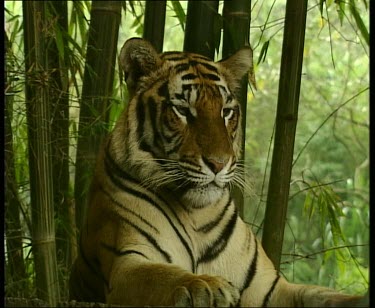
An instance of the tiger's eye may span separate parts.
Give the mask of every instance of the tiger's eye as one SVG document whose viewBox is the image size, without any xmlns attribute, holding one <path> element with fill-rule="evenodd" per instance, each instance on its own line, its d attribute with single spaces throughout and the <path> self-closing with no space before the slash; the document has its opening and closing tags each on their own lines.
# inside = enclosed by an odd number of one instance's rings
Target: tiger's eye
<svg viewBox="0 0 375 308">
<path fill-rule="evenodd" d="M 175 112 L 178 115 L 186 117 L 186 116 L 190 115 L 190 111 L 188 107 L 180 106 L 174 106 L 172 107 Z"/>
<path fill-rule="evenodd" d="M 222 113 L 223 118 L 230 119 L 232 118 L 234 113 L 234 109 L 230 108 L 223 108 Z"/>
</svg>

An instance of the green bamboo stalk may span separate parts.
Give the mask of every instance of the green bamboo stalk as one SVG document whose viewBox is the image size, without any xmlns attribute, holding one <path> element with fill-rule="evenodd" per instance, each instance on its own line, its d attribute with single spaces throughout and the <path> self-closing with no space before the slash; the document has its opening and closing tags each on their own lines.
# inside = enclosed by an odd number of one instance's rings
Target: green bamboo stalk
<svg viewBox="0 0 375 308">
<path fill-rule="evenodd" d="M 218 15 L 218 9 L 219 1 L 200 1 L 190 0 L 188 3 L 185 32 L 184 45 L 184 51 L 197 53 L 212 59 L 214 58 L 215 50 L 215 46 L 218 46 L 217 41 L 218 37 L 215 32 L 220 31 L 220 29 L 214 27 L 217 25 Z"/>
<path fill-rule="evenodd" d="M 233 0 L 231 1 L 224 1 L 223 14 L 223 46 L 222 53 L 224 58 L 229 56 L 244 46 L 249 46 L 250 26 L 250 22 L 251 18 L 250 14 L 251 8 L 251 0 Z M 245 75 L 241 82 L 241 86 L 238 92 L 238 97 L 240 101 L 241 111 L 242 141 L 242 151 L 239 160 L 243 162 L 245 161 L 245 150 L 246 128 L 247 98 L 247 87 L 248 79 Z M 232 195 L 235 201 L 241 217 L 244 217 L 244 194 L 238 186 L 233 189 Z"/>
<path fill-rule="evenodd" d="M 70 268 L 77 255 L 77 247 L 75 239 L 75 217 L 71 215 L 72 207 L 72 198 L 69 188 L 69 96 L 68 69 L 70 52 L 66 38 L 68 34 L 68 22 L 67 1 L 48 1 L 47 6 L 48 20 L 53 21 L 51 25 L 54 35 L 47 48 L 48 66 L 51 72 L 50 76 L 51 86 L 49 89 L 49 94 L 51 105 L 51 120 L 52 130 L 51 141 L 53 156 L 53 178 L 56 231 L 56 252 L 58 259 L 58 263 L 63 267 L 60 271 L 59 279 L 62 299 L 68 297 L 67 286 L 68 282 L 66 273 Z"/>
<path fill-rule="evenodd" d="M 91 9 L 91 21 L 89 31 L 86 62 L 84 74 L 82 94 L 80 105 L 79 127 L 76 160 L 75 183 L 75 194 L 76 222 L 78 230 L 81 228 L 85 214 L 86 201 L 89 186 L 93 172 L 96 158 L 100 145 L 107 132 L 109 112 L 110 107 L 114 76 L 119 25 L 121 18 L 121 1 L 93 1 Z"/>
<path fill-rule="evenodd" d="M 14 95 L 10 95 L 12 88 L 10 83 L 8 83 L 7 66 L 5 66 L 4 78 L 5 82 L 5 106 L 4 110 L 5 116 L 5 180 L 5 227 L 7 254 L 7 262 L 9 274 L 6 287 L 5 287 L 7 296 L 27 296 L 27 288 L 26 281 L 27 277 L 23 254 L 22 239 L 23 235 L 20 218 L 20 211 L 21 205 L 18 193 L 18 186 L 16 181 L 14 155 L 13 144 L 13 136 L 11 123 Z M 7 53 L 11 48 L 6 32 L 4 36 L 5 42 L 5 49 Z M 16 288 L 7 289 L 8 285 L 14 285 Z M 15 293 L 14 289 L 18 290 Z"/>
<path fill-rule="evenodd" d="M 293 157 L 295 134 L 298 116 L 298 110 L 303 56 L 304 40 L 307 6 L 307 0 L 288 0 L 286 6 L 286 11 L 281 63 L 280 72 L 279 90 L 276 119 L 275 137 L 266 208 L 262 241 L 262 244 L 268 256 L 272 261 L 277 269 L 280 269 L 280 264 L 288 200 Z"/>
<path fill-rule="evenodd" d="M 144 25 L 143 38 L 147 40 L 152 43 L 155 48 L 157 52 L 161 53 L 163 49 L 164 31 L 166 11 L 166 0 L 151 0 L 146 1 L 146 6 L 144 16 Z"/>
<path fill-rule="evenodd" d="M 30 180 L 30 193 L 32 216 L 32 242 L 36 279 L 36 284 L 38 297 L 46 301 L 51 305 L 55 305 L 59 298 L 59 290 L 56 257 L 54 215 L 53 174 L 52 169 L 51 130 L 51 121 L 49 91 L 50 81 L 46 54 L 49 38 L 49 27 L 45 12 L 47 3 L 43 1 L 24 1 L 23 5 L 24 21 L 26 84 L 26 99 L 28 130 L 29 164 Z"/>
</svg>

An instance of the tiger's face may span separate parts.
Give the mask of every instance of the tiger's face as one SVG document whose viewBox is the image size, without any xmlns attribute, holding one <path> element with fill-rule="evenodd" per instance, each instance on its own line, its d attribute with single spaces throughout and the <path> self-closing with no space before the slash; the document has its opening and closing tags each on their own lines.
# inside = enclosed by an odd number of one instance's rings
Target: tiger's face
<svg viewBox="0 0 375 308">
<path fill-rule="evenodd" d="M 139 39 L 130 40 L 135 46 L 125 44 L 120 55 L 120 62 L 124 68 L 126 81 L 132 98 L 128 107 L 127 115 L 129 143 L 127 148 L 129 152 L 126 163 L 146 186 L 149 183 L 175 191 L 177 196 L 186 204 L 193 207 L 200 207 L 216 201 L 236 178 L 237 158 L 241 149 L 240 107 L 235 95 L 236 88 L 241 77 L 249 70 L 251 63 L 251 49 L 244 49 L 241 53 L 221 62 L 213 62 L 201 55 L 174 52 L 158 55 L 149 43 Z M 140 47 L 145 56 L 139 54 Z"/>
</svg>

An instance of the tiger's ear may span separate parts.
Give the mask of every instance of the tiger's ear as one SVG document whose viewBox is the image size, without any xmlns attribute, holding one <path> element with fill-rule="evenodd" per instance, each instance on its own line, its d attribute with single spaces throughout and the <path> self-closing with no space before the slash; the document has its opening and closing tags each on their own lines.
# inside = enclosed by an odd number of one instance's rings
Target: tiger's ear
<svg viewBox="0 0 375 308">
<path fill-rule="evenodd" d="M 227 58 L 220 61 L 220 65 L 230 72 L 230 77 L 234 82 L 238 83 L 247 73 L 252 74 L 253 70 L 253 54 L 252 50 L 250 46 L 247 46 L 242 48 L 232 55 Z"/>
<path fill-rule="evenodd" d="M 161 64 L 161 60 L 153 46 L 147 41 L 143 39 L 139 38 L 131 38 L 125 42 L 120 52 L 119 59 L 119 63 L 120 67 L 124 72 L 125 78 L 130 96 L 131 98 L 134 94 L 138 83 L 141 77 L 146 76 L 156 69 Z"/>
</svg>

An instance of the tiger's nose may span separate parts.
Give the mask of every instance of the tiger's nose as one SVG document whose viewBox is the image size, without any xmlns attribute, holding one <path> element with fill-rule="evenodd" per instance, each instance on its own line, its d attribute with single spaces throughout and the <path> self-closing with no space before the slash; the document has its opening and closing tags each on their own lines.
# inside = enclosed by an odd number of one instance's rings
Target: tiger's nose
<svg viewBox="0 0 375 308">
<path fill-rule="evenodd" d="M 203 160 L 206 165 L 216 174 L 220 172 L 225 166 L 228 163 L 229 159 L 229 158 L 211 157 L 202 157 Z"/>
</svg>

